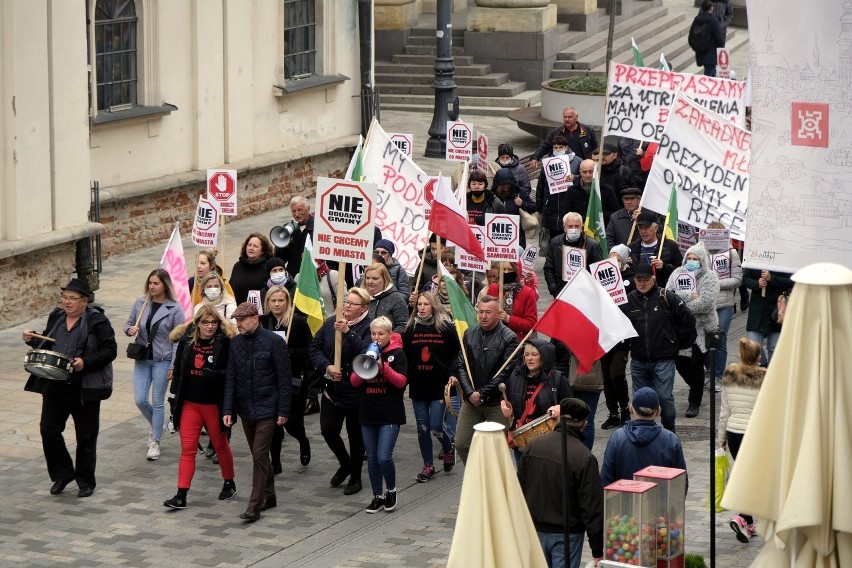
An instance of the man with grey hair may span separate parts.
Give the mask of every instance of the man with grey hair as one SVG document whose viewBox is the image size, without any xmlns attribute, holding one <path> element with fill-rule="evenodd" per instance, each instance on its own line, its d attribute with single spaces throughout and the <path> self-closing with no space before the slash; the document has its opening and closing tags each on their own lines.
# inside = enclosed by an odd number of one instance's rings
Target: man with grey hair
<svg viewBox="0 0 852 568">
<path fill-rule="evenodd" d="M 561 136 L 565 137 L 571 151 L 582 159 L 590 158 L 592 153 L 598 146 L 594 129 L 579 122 L 579 115 L 573 107 L 566 107 L 563 111 L 563 124 L 551 131 L 549 135 L 532 155 L 529 165 L 534 169 L 538 168 L 540 159 L 552 153 L 554 137 Z"/>
<path fill-rule="evenodd" d="M 584 219 L 588 209 L 596 162 L 587 158 L 580 163 L 579 176 L 575 176 L 573 183 L 565 193 L 567 204 L 567 211 L 578 212 Z M 620 208 L 613 186 L 600 182 L 598 186 L 605 226 L 609 224 L 610 216 Z"/>
<path fill-rule="evenodd" d="M 313 238 L 314 218 L 310 211 L 310 204 L 307 199 L 298 195 L 291 198 L 289 206 L 293 218 L 299 229 L 294 232 L 287 247 L 276 247 L 274 255 L 286 262 L 286 269 L 292 279 L 298 275 L 301 265 L 301 259 L 308 234 Z"/>
<path fill-rule="evenodd" d="M 551 239 L 547 247 L 544 269 L 544 275 L 548 289 L 552 296 L 556 297 L 566 283 L 565 262 L 565 257 L 571 247 L 584 250 L 586 270 L 590 264 L 603 260 L 601 250 L 597 241 L 586 237 L 583 230 L 583 218 L 577 212 L 569 212 L 563 216 L 563 226 L 565 233 Z"/>
</svg>

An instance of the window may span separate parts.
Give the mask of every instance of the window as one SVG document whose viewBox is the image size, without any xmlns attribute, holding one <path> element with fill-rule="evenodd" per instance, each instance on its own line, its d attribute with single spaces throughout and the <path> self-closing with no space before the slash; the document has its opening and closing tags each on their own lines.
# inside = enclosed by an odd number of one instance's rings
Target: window
<svg viewBox="0 0 852 568">
<path fill-rule="evenodd" d="M 94 30 L 97 110 L 110 110 L 116 107 L 129 108 L 137 104 L 137 18 L 134 0 L 97 0 L 95 4 L 95 23 Z"/>
<path fill-rule="evenodd" d="M 284 66 L 285 80 L 306 78 L 316 73 L 316 11 L 315 0 L 284 0 Z"/>
</svg>

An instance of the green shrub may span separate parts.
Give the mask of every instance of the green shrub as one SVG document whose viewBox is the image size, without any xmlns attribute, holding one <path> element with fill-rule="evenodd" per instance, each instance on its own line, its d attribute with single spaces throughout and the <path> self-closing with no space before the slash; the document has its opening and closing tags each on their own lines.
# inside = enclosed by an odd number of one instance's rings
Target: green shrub
<svg viewBox="0 0 852 568">
<path fill-rule="evenodd" d="M 687 554 L 685 558 L 685 568 L 707 568 L 707 565 L 702 555 L 697 554 Z"/>
<path fill-rule="evenodd" d="M 548 86 L 558 90 L 586 93 L 598 93 L 602 94 L 606 92 L 607 82 L 605 76 L 577 76 L 553 81 Z"/>
</svg>

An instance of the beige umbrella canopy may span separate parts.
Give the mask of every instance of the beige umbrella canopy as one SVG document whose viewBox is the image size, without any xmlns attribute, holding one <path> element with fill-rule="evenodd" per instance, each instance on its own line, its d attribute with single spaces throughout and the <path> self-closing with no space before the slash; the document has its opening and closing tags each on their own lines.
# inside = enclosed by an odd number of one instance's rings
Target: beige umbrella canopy
<svg viewBox="0 0 852 568">
<path fill-rule="evenodd" d="M 759 529 L 766 542 L 752 567 L 852 567 L 852 270 L 837 265 L 821 263 L 805 267 L 794 274 L 795 287 L 791 295 L 780 338 L 759 395 L 723 499 L 723 507 L 758 516 Z"/>
<path fill-rule="evenodd" d="M 516 474 L 507 444 L 503 425 L 493 422 L 484 422 L 476 426 L 465 470 L 460 502 L 448 563 L 449 568 L 547 568 L 547 564 L 543 553 Z"/>
</svg>

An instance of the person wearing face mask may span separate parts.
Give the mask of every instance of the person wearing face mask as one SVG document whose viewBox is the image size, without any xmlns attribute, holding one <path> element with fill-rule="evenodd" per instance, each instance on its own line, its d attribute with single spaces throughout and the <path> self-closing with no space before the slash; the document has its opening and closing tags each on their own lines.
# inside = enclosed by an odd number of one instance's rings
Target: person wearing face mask
<svg viewBox="0 0 852 568">
<path fill-rule="evenodd" d="M 498 158 L 494 161 L 502 168 L 507 168 L 514 176 L 518 186 L 525 189 L 529 195 L 532 191 L 530 178 L 525 168 L 519 162 L 519 158 L 514 153 L 512 145 L 507 143 L 503 143 L 498 146 Z"/>
<path fill-rule="evenodd" d="M 468 181 L 467 205 L 468 219 L 469 224 L 475 224 L 481 226 L 485 226 L 485 213 L 505 213 L 505 207 L 502 201 L 487 189 L 488 182 L 485 174 L 479 171 L 474 171 L 470 173 Z"/>
<path fill-rule="evenodd" d="M 535 213 L 537 210 L 536 205 L 530 197 L 527 189 L 519 185 L 514 176 L 513 171 L 507 168 L 502 168 L 495 173 L 492 186 L 495 194 L 504 204 L 505 212 L 512 215 L 520 215 L 520 209 L 530 213 Z M 522 229 L 519 233 L 519 246 L 526 249 L 525 233 Z"/>
<path fill-rule="evenodd" d="M 202 302 L 204 298 L 203 286 L 201 285 L 201 281 L 209 272 L 214 272 L 220 276 L 223 282 L 225 291 L 233 297 L 233 291 L 226 278 L 223 277 L 223 270 L 216 262 L 217 251 L 214 249 L 200 249 L 197 254 L 196 269 L 195 275 L 190 277 L 188 281 L 188 286 L 190 290 L 192 305 L 195 306 Z"/>
<path fill-rule="evenodd" d="M 552 193 L 543 168 L 539 176 L 536 193 L 536 203 L 537 209 L 541 214 L 541 225 L 548 230 L 551 238 L 555 238 L 563 233 L 562 218 L 569 211 L 568 207 L 569 203 L 565 192 Z M 562 136 L 556 136 L 553 141 L 552 152 L 544 157 L 565 156 L 569 158 L 570 175 L 574 177 L 579 176 L 581 158 L 569 151 L 567 139 Z"/>
<path fill-rule="evenodd" d="M 675 292 L 684 302 L 695 318 L 697 334 L 697 339 L 691 348 L 681 350 L 675 359 L 676 370 L 690 387 L 688 406 L 685 416 L 689 418 L 697 416 L 703 396 L 704 384 L 704 366 L 707 350 L 705 343 L 705 332 L 718 329 L 719 322 L 716 307 L 716 302 L 720 288 L 718 278 L 710 263 L 710 257 L 703 243 L 699 242 L 687 250 L 682 266 L 673 270 L 665 289 Z M 692 278 L 680 278 L 686 274 Z"/>
<path fill-rule="evenodd" d="M 498 319 L 516 334 L 519 340 L 522 340 L 537 322 L 537 307 L 534 295 L 531 289 L 523 284 L 522 280 L 519 276 L 519 268 L 517 264 L 502 261 L 501 266 L 503 273 L 503 303 L 498 312 Z M 499 297 L 499 282 L 490 284 L 487 292 L 488 296 Z"/>
<path fill-rule="evenodd" d="M 285 262 L 279 258 L 273 257 L 266 262 L 265 267 L 269 277 L 264 288 L 260 290 L 261 305 L 264 305 L 267 292 L 272 286 L 282 286 L 286 288 L 291 297 L 295 294 L 296 286 L 296 282 L 285 269 Z"/>
<path fill-rule="evenodd" d="M 198 312 L 199 308 L 203 305 L 209 305 L 215 308 L 220 315 L 225 319 L 230 319 L 231 323 L 236 327 L 236 321 L 231 318 L 237 306 L 234 298 L 228 291 L 222 277 L 212 271 L 202 278 L 199 285 L 202 290 L 203 301 L 194 307 L 194 314 Z"/>
<path fill-rule="evenodd" d="M 565 284 L 564 263 L 564 258 L 567 247 L 585 249 L 586 270 L 590 264 L 603 260 L 601 248 L 597 241 L 587 238 L 583 231 L 583 219 L 577 212 L 568 212 L 563 219 L 564 233 L 551 239 L 548 245 L 544 267 L 544 274 L 548 289 L 554 299 L 559 293 Z"/>
<path fill-rule="evenodd" d="M 575 212 L 584 217 L 588 209 L 589 199 L 596 164 L 594 160 L 588 159 L 581 162 L 580 167 L 580 176 L 574 178 L 574 183 L 564 194 L 567 201 L 567 210 Z M 611 215 L 621 208 L 613 187 L 602 180 L 599 186 L 605 226 L 609 224 Z"/>
</svg>

